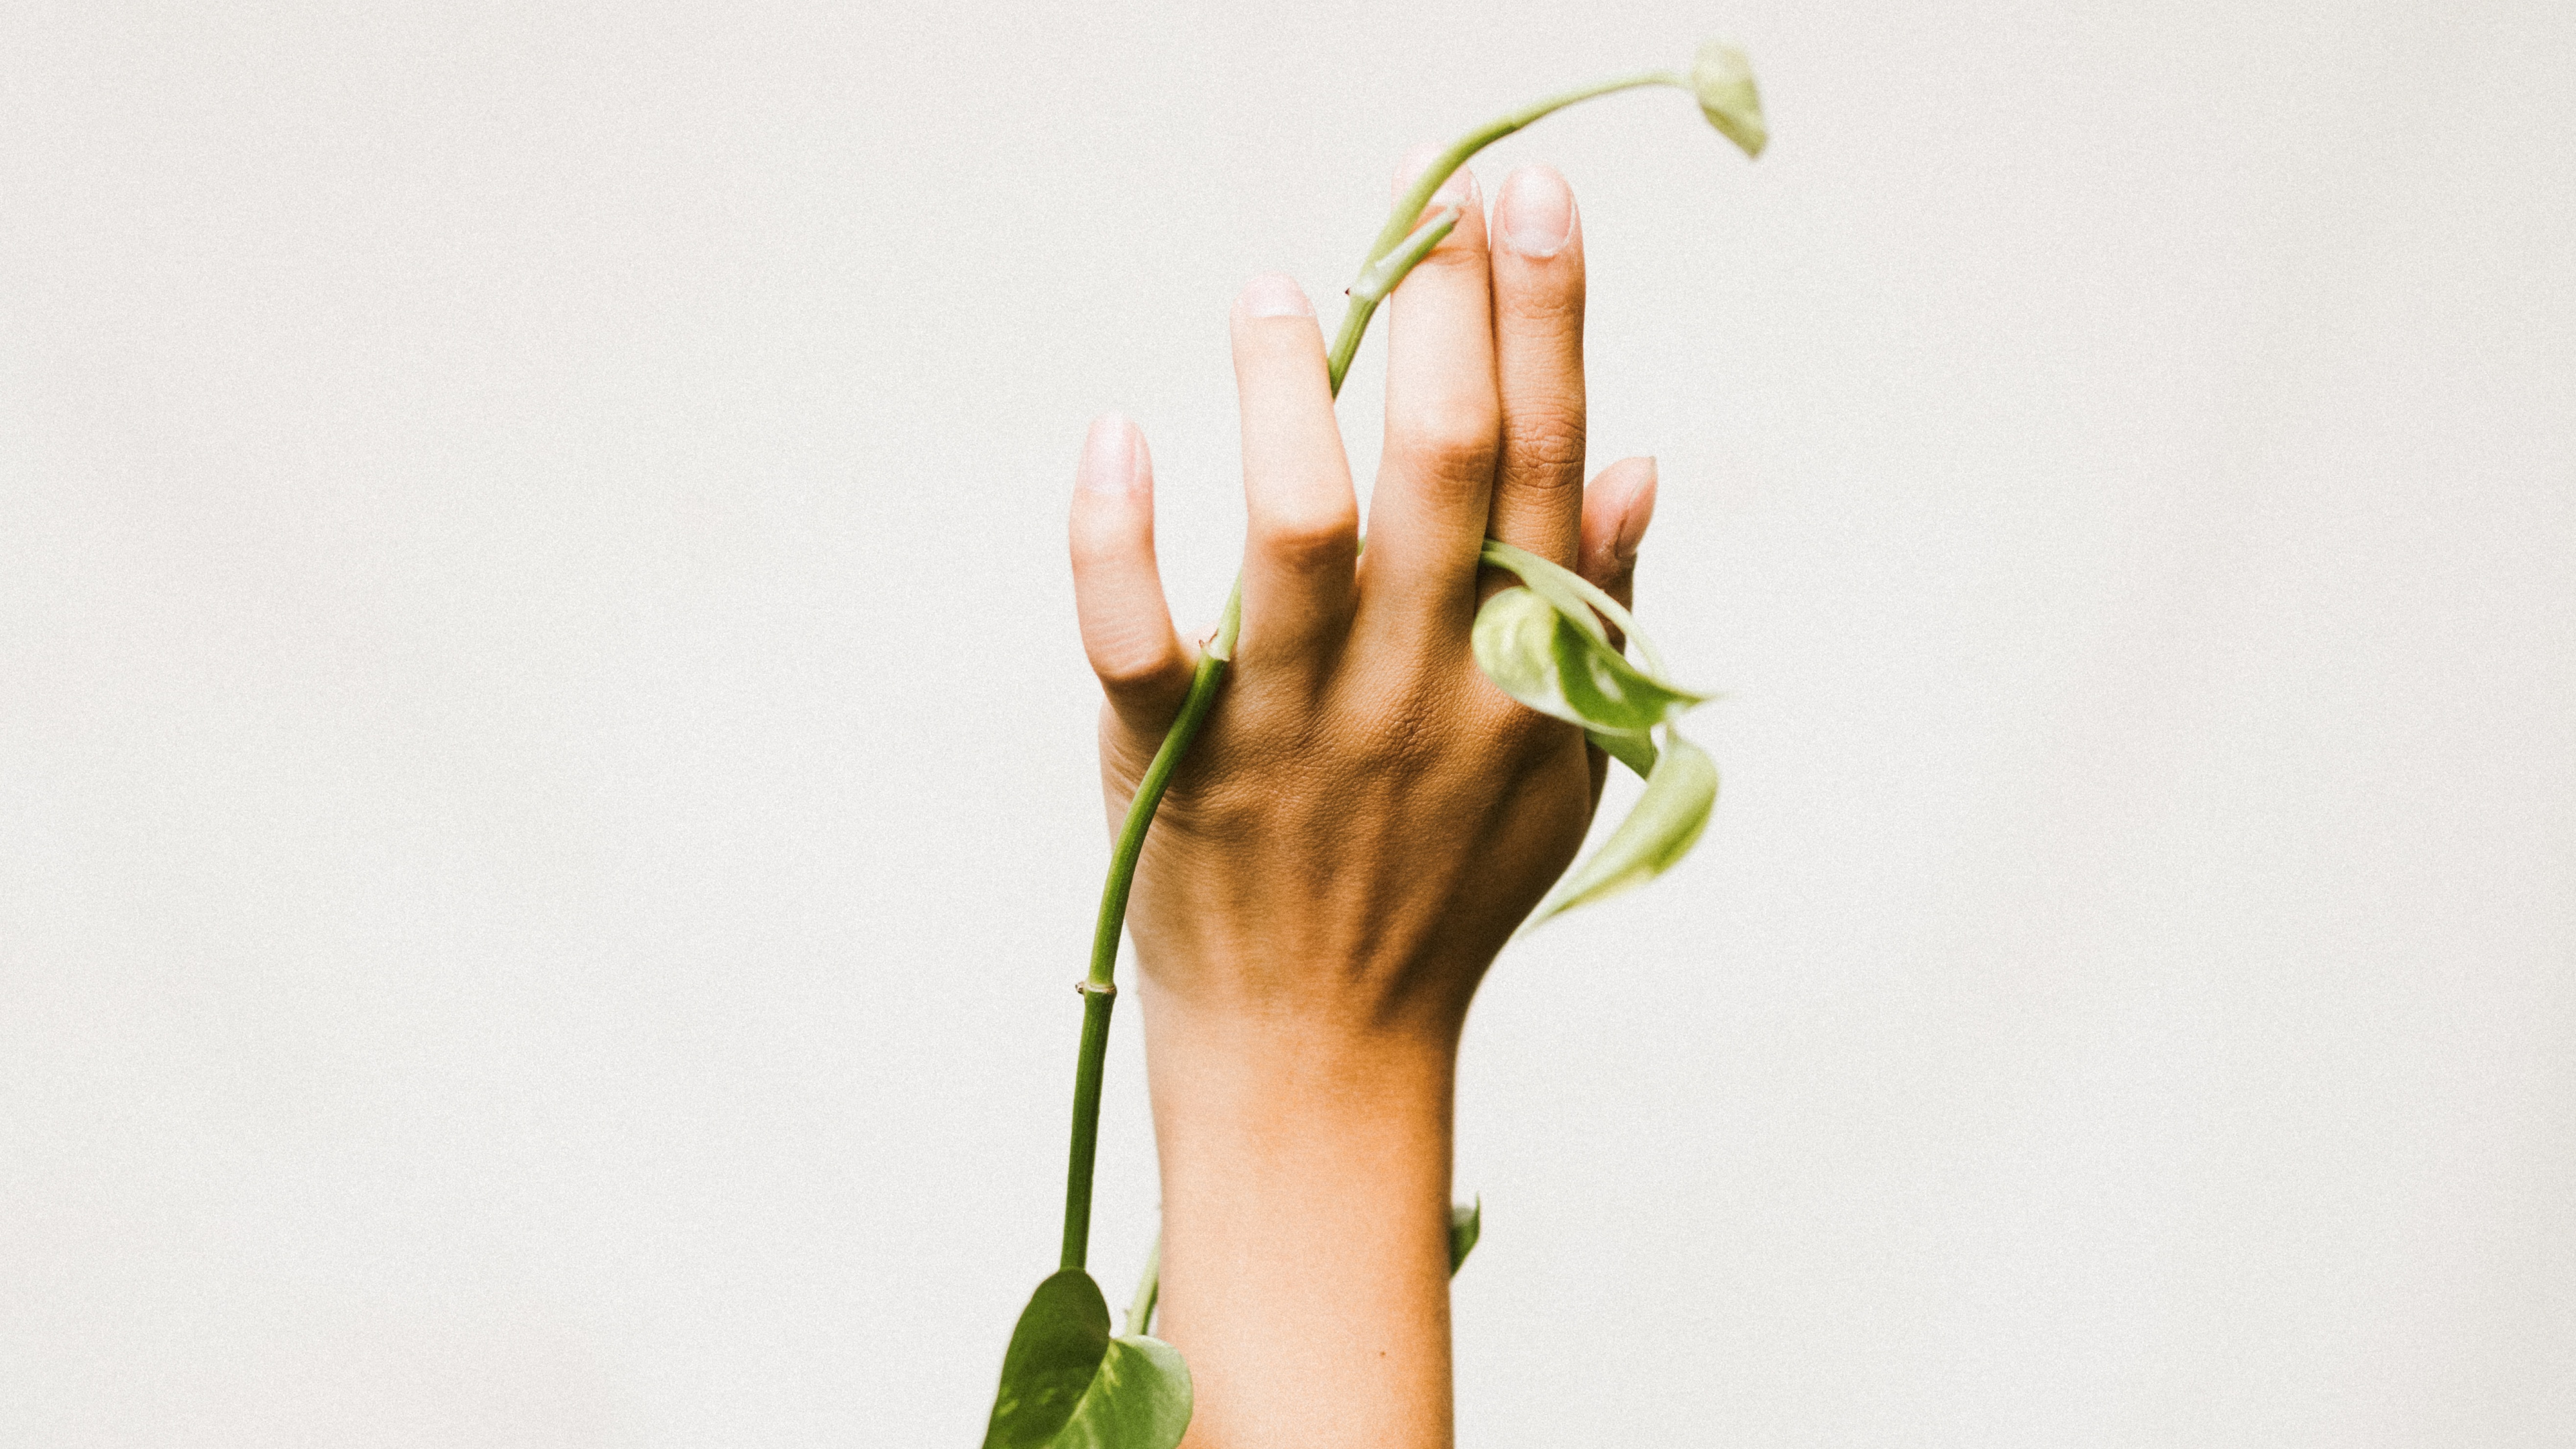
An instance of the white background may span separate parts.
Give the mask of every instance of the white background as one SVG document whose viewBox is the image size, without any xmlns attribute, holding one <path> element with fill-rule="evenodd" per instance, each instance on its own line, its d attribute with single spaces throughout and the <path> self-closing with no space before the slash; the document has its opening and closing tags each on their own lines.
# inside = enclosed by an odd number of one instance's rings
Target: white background
<svg viewBox="0 0 2576 1449">
<path fill-rule="evenodd" d="M 1489 1220 L 1457 1295 L 1464 1444 L 2564 1446 L 2576 1435 L 2576 11 L 2560 4 L 1325 6 L 127 4 L 13 0 L 0 30 L 0 1441 L 21 1446 L 908 1446 L 975 1442 L 1011 1316 L 1053 1259 L 1082 948 L 1105 854 L 1060 518 L 1084 421 L 1125 408 L 1158 452 L 1168 577 L 1186 623 L 1213 612 L 1240 540 L 1224 307 L 1246 275 L 1286 267 L 1329 304 L 1376 224 L 1397 153 L 1568 82 L 1683 59 L 1712 30 L 1751 48 L 1778 139 L 1749 167 L 1669 92 L 1600 101 L 1497 147 L 1480 173 L 1547 158 L 1576 185 L 1593 265 L 1594 459 L 1661 457 L 1641 606 L 1675 658 L 1729 694 L 1699 717 L 1728 782 L 1705 846 L 1667 883 L 1553 928 L 1503 963 L 1469 1027 L 1457 1178 Z M 1122 1297 L 1153 1225 L 1134 1020 L 1113 1055 L 1097 1269 Z M 1344 408 L 1356 459 L 1375 456 L 1375 344 Z"/>
</svg>

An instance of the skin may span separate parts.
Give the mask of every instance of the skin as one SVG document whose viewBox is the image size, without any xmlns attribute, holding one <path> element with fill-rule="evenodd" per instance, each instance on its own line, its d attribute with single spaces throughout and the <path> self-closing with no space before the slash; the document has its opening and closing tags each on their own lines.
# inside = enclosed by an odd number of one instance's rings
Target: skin
<svg viewBox="0 0 2576 1449">
<path fill-rule="evenodd" d="M 1574 568 L 1625 602 L 1656 487 L 1652 459 L 1624 459 L 1584 485 L 1582 234 L 1571 194 L 1553 170 L 1529 167 L 1506 180 L 1490 231 L 1472 176 L 1455 176 L 1438 200 L 1465 206 L 1461 222 L 1391 298 L 1385 446 L 1360 552 L 1362 521 L 1326 382 L 1324 339 L 1290 279 L 1255 278 L 1232 309 L 1248 515 L 1242 632 L 1225 692 L 1163 803 L 1138 870 L 1130 910 L 1165 1203 L 1161 1335 L 1188 1356 L 1198 1405 L 1184 1449 L 1443 1449 L 1453 1443 L 1446 1242 L 1456 1051 L 1471 996 L 1499 949 L 1579 850 L 1606 768 L 1573 726 L 1534 714 L 1491 688 L 1472 659 L 1468 635 L 1480 598 L 1510 581 L 1481 575 L 1476 552 L 1489 535 Z M 1196 655 L 1174 628 L 1153 555 L 1151 459 L 1135 427 L 1113 414 L 1094 423 L 1078 474 L 1070 536 L 1083 643 L 1105 692 L 1100 756 L 1112 829 L 1188 688 Z"/>
</svg>

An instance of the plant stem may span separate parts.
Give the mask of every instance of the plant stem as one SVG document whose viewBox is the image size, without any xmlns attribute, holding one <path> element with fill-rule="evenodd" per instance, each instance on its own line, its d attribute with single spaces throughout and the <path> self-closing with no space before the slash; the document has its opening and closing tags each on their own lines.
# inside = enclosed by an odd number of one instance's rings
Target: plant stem
<svg viewBox="0 0 2576 1449">
<path fill-rule="evenodd" d="M 1239 575 L 1216 634 L 1204 652 L 1180 711 L 1138 786 L 1117 837 L 1095 927 L 1089 970 L 1084 982 L 1085 1010 L 1078 1054 L 1061 1259 L 1062 1268 L 1085 1269 L 1105 1053 L 1115 996 L 1114 975 L 1126 907 L 1138 860 L 1159 801 L 1213 705 L 1228 667 L 1240 627 L 1241 583 Z M 1471 131 L 1433 159 L 1417 176 L 1373 243 L 1327 359 L 1330 392 L 1336 399 L 1377 304 L 1455 223 L 1455 211 L 1428 224 L 1417 224 L 1433 193 L 1462 165 L 1485 146 L 1567 105 L 1620 90 L 1658 85 L 1692 89 L 1689 75 L 1655 70 L 1578 88 L 1531 103 Z M 1400 250 L 1408 254 L 1374 273 L 1371 269 Z M 1152 1299 L 1139 1293 L 1149 1321 Z"/>
<path fill-rule="evenodd" d="M 1130 1336 L 1150 1334 L 1153 1316 L 1158 1302 L 1161 1246 L 1161 1236 L 1158 1232 L 1151 1249 L 1137 1289 L 1129 1307 L 1125 1323 L 1125 1333 Z"/>
<path fill-rule="evenodd" d="M 1201 659 L 1183 705 L 1136 790 L 1116 842 L 1096 924 L 1090 967 L 1083 985 L 1085 1012 L 1077 1065 L 1061 1259 L 1061 1268 L 1085 1268 L 1102 1083 L 1109 1024 L 1115 997 L 1114 975 L 1126 906 L 1136 866 L 1154 814 L 1175 770 L 1211 709 L 1227 666 L 1240 616 L 1240 583 L 1216 638 Z"/>
<path fill-rule="evenodd" d="M 1428 163 L 1394 207 L 1370 249 L 1362 270 L 1403 245 L 1430 199 L 1455 171 L 1481 149 L 1557 110 L 1587 99 L 1623 90 L 1649 86 L 1669 86 L 1691 91 L 1691 77 L 1679 71 L 1660 70 L 1636 74 L 1569 90 L 1526 105 L 1467 133 Z M 1336 395 L 1382 294 L 1368 296 L 1364 288 L 1355 287 L 1329 355 L 1329 377 Z"/>
</svg>

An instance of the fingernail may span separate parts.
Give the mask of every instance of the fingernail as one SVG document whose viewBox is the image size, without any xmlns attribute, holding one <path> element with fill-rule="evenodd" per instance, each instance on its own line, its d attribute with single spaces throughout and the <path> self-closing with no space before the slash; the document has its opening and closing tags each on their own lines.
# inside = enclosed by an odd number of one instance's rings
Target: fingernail
<svg viewBox="0 0 2576 1449">
<path fill-rule="evenodd" d="M 1268 274 L 1255 278 L 1244 287 L 1237 304 L 1247 318 L 1265 318 L 1313 315 L 1311 304 L 1297 282 L 1284 274 Z"/>
<path fill-rule="evenodd" d="M 1632 496 L 1619 528 L 1614 547 L 1616 557 L 1621 566 L 1632 564 L 1636 559 L 1653 515 L 1658 477 L 1655 460 L 1649 457 L 1645 462 L 1646 477 Z"/>
<path fill-rule="evenodd" d="M 1088 493 L 1120 493 L 1132 488 L 1138 480 L 1140 456 L 1135 429 L 1122 415 L 1112 412 L 1097 418 L 1089 430 L 1077 471 L 1077 486 Z"/>
<path fill-rule="evenodd" d="M 1573 200 L 1564 180 L 1551 168 L 1533 165 L 1514 172 L 1505 182 L 1497 208 L 1502 230 L 1511 248 L 1524 256 L 1540 259 L 1554 256 L 1571 242 L 1574 224 Z"/>
</svg>

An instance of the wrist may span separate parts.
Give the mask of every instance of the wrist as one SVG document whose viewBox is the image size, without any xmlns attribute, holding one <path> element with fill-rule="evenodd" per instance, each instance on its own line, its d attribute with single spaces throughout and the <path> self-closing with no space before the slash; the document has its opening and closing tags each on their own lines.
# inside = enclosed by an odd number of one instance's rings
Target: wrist
<svg viewBox="0 0 2576 1449">
<path fill-rule="evenodd" d="M 1302 972 L 1312 983 L 1265 987 L 1148 970 L 1137 972 L 1137 998 L 1150 1057 L 1180 1072 L 1240 1080 L 1244 1090 L 1268 1086 L 1311 1096 L 1313 1108 L 1328 1108 L 1348 1098 L 1439 1088 L 1444 1094 L 1454 1072 L 1469 989 L 1387 988 Z"/>
<path fill-rule="evenodd" d="M 1162 1335 L 1189 1357 L 1200 1405 L 1187 1444 L 1239 1449 L 1354 1449 L 1392 1444 L 1437 1446 L 1449 1442 L 1447 1240 L 1457 1032 L 1397 1022 L 1357 1023 L 1328 1015 L 1204 1010 L 1149 987 L 1143 992 L 1148 1071 L 1163 1189 Z M 1315 1383 L 1344 1385 L 1339 1399 L 1318 1400 Z"/>
<path fill-rule="evenodd" d="M 1399 1158 L 1437 1164 L 1440 1190 L 1445 1192 L 1452 1127 L 1458 1032 L 1444 1021 L 1341 1020 L 1325 1014 L 1203 1009 L 1173 999 L 1149 985 L 1142 994 L 1148 1077 L 1158 1144 L 1167 1172 L 1188 1172 L 1203 1155 L 1237 1172 L 1247 1151 L 1269 1161 L 1355 1157 L 1385 1163 Z"/>
<path fill-rule="evenodd" d="M 1421 1060 L 1453 1059 L 1472 997 L 1508 932 L 1489 944 L 1462 941 L 1465 930 L 1415 931 L 1386 926 L 1371 932 L 1337 919 L 1271 923 L 1256 933 L 1217 929 L 1201 921 L 1139 923 L 1136 971 L 1149 1039 L 1162 1039 L 1170 1049 L 1249 1063 L 1275 1056 L 1314 1054 L 1323 1062 L 1370 1070 Z M 1333 918 L 1341 913 L 1317 909 L 1315 916 Z"/>
</svg>

